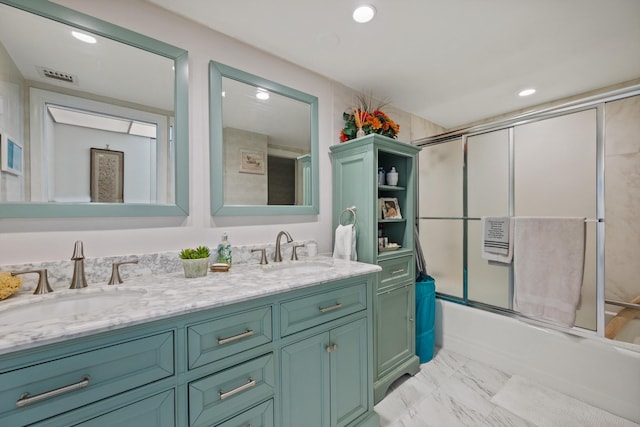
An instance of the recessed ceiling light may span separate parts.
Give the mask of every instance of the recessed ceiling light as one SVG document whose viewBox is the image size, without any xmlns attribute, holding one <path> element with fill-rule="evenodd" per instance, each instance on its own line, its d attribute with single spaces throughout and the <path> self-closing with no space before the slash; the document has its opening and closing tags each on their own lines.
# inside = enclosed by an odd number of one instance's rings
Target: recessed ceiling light
<svg viewBox="0 0 640 427">
<path fill-rule="evenodd" d="M 363 5 L 356 8 L 353 13 L 353 18 L 356 22 L 361 23 L 365 23 L 371 21 L 375 15 L 376 10 L 373 6 L 369 5 Z"/>
<path fill-rule="evenodd" d="M 536 92 L 536 89 L 530 88 L 520 91 L 518 95 L 522 97 L 530 96 Z"/>
<path fill-rule="evenodd" d="M 265 89 L 259 88 L 258 87 L 256 94 L 256 98 L 257 98 L 261 100 L 265 100 L 269 99 L 269 94 Z"/>
<path fill-rule="evenodd" d="M 72 35 L 77 39 L 86 43 L 93 44 L 97 42 L 96 38 L 93 37 L 87 34 L 75 31 L 72 31 Z"/>
</svg>

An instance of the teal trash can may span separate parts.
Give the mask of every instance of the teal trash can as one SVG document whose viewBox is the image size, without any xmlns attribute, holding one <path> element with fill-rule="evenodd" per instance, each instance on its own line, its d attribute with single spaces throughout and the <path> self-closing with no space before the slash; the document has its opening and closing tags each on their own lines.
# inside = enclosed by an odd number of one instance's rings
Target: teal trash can
<svg viewBox="0 0 640 427">
<path fill-rule="evenodd" d="M 431 360 L 433 357 L 435 346 L 434 326 L 435 316 L 435 281 L 431 276 L 425 275 L 419 275 L 416 280 L 416 353 L 419 357 L 420 363 L 425 363 Z"/>
</svg>

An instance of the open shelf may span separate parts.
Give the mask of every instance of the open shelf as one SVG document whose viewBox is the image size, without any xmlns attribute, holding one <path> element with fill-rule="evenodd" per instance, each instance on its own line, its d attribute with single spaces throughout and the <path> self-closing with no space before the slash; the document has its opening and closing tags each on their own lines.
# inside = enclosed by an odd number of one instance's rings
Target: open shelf
<svg viewBox="0 0 640 427">
<path fill-rule="evenodd" d="M 401 186 L 395 186 L 378 184 L 378 190 L 383 191 L 402 191 L 406 190 L 406 188 Z"/>
</svg>

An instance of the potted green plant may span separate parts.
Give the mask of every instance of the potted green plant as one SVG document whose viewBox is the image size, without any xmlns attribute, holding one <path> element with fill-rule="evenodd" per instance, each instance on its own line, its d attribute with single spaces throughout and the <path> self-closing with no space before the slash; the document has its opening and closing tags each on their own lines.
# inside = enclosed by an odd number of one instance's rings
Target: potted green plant
<svg viewBox="0 0 640 427">
<path fill-rule="evenodd" d="M 205 246 L 199 246 L 194 249 L 193 248 L 183 249 L 180 251 L 179 256 L 182 260 L 184 272 L 186 278 L 202 277 L 207 275 L 209 264 L 210 249 Z"/>
</svg>

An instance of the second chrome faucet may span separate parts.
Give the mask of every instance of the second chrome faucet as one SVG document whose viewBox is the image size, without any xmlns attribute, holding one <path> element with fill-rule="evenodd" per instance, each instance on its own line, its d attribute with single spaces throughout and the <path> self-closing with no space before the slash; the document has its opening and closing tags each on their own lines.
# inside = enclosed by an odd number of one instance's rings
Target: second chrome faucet
<svg viewBox="0 0 640 427">
<path fill-rule="evenodd" d="M 290 234 L 286 231 L 280 231 L 277 236 L 275 245 L 274 262 L 281 262 L 282 260 L 281 245 L 281 239 L 283 235 L 287 237 L 287 243 L 289 243 L 293 242 L 293 240 Z"/>
<path fill-rule="evenodd" d="M 71 258 L 74 262 L 74 267 L 73 274 L 71 282 L 70 289 L 78 289 L 82 288 L 87 287 L 87 285 L 84 267 L 84 260 L 83 245 L 82 241 L 76 241 L 73 254 Z"/>
</svg>

